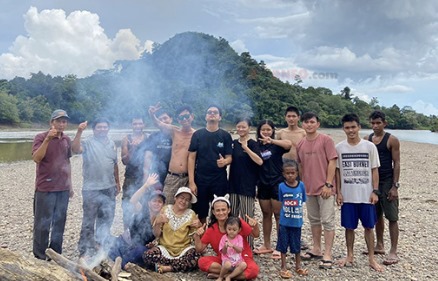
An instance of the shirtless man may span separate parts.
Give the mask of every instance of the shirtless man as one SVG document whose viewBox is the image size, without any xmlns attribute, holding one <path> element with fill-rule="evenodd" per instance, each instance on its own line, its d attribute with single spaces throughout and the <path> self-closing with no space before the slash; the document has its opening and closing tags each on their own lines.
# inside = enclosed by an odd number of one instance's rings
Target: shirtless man
<svg viewBox="0 0 438 281">
<path fill-rule="evenodd" d="M 176 126 L 162 122 L 155 116 L 155 112 L 160 108 L 159 103 L 155 106 L 149 106 L 149 114 L 156 125 L 162 130 L 170 135 L 172 139 L 172 146 L 171 155 L 168 172 L 164 182 L 164 188 L 163 190 L 168 204 L 174 204 L 174 196 L 179 187 L 186 186 L 188 185 L 188 157 L 189 153 L 188 149 L 192 135 L 196 131 L 191 126 L 194 119 L 194 115 L 190 106 L 183 106 L 177 109 L 176 114 L 177 119 L 181 127 Z"/>
<path fill-rule="evenodd" d="M 297 145 L 306 135 L 305 129 L 299 128 L 298 123 L 300 119 L 300 114 L 298 108 L 293 106 L 289 106 L 286 110 L 285 115 L 285 120 L 289 127 L 281 129 L 277 132 L 277 139 L 282 140 L 290 140 L 292 143 L 292 147 L 289 152 L 284 154 L 283 158 L 287 159 L 291 159 L 297 161 L 297 153 L 296 149 Z"/>
<path fill-rule="evenodd" d="M 399 205 L 398 194 L 400 170 L 400 143 L 397 138 L 384 130 L 387 124 L 384 112 L 375 110 L 369 117 L 373 132 L 370 136 L 365 136 L 364 139 L 371 141 L 375 144 L 379 152 L 379 157 L 381 165 L 378 170 L 379 174 L 379 189 L 380 193 L 378 205 L 376 205 L 377 219 L 377 223 L 375 229 L 377 242 L 374 251 L 375 254 L 385 254 L 383 234 L 384 234 L 384 224 L 383 213 L 389 222 L 389 233 L 391 245 L 389 253 L 385 258 L 383 262 L 384 265 L 391 265 L 399 262 L 399 258 L 397 252 L 397 248 L 399 233 L 398 221 Z"/>
</svg>

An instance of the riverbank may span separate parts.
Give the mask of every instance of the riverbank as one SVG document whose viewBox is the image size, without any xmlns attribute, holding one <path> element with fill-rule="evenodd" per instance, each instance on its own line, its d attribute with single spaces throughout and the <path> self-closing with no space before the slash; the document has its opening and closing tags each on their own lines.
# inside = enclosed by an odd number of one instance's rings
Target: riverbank
<svg viewBox="0 0 438 281">
<path fill-rule="evenodd" d="M 331 270 L 319 270 L 317 261 L 304 262 L 304 267 L 309 269 L 309 277 L 300 277 L 294 276 L 294 280 L 430 280 L 438 280 L 438 224 L 435 223 L 438 206 L 438 190 L 436 186 L 438 178 L 438 146 L 434 145 L 409 142 L 402 141 L 401 146 L 401 186 L 399 190 L 400 200 L 400 227 L 399 250 L 400 262 L 395 265 L 385 267 L 385 272 L 379 274 L 369 269 L 366 256 L 360 254 L 365 248 L 363 233 L 361 226 L 356 232 L 355 253 L 356 262 L 354 268 L 335 268 Z M 15 163 L 0 165 L 0 182 L 1 186 L 0 195 L 0 236 L 1 246 L 17 252 L 32 259 L 32 231 L 33 223 L 32 206 L 35 171 L 35 164 L 31 161 L 23 161 Z M 81 197 L 82 174 L 81 170 L 82 156 L 73 156 L 72 161 L 72 177 L 75 195 L 70 202 L 64 240 L 64 255 L 72 260 L 77 259 L 77 244 L 82 220 Z M 257 280 L 281 280 L 278 274 L 281 262 L 265 257 L 256 256 L 256 260 L 262 269 Z M 336 259 L 343 257 L 346 251 L 345 247 L 344 230 L 337 224 L 335 243 L 333 252 Z M 198 271 L 193 273 L 183 274 L 173 274 L 176 280 L 205 280 L 205 275 Z M 114 235 L 120 234 L 122 227 L 120 201 L 119 195 L 116 213 L 116 218 L 112 230 Z M 337 142 L 345 138 L 341 130 L 331 131 L 327 131 Z M 303 228 L 303 236 L 305 241 L 310 242 L 311 238 L 307 221 Z M 261 216 L 258 204 L 256 204 L 256 216 L 261 222 Z M 389 238 L 385 232 L 385 246 L 389 247 Z M 262 243 L 262 238 L 255 240 L 256 247 Z M 120 164 L 120 173 L 123 174 L 124 166 Z M 379 263 L 383 260 L 383 256 L 377 256 Z M 339 212 L 337 212 L 337 220 L 339 223 Z"/>
</svg>

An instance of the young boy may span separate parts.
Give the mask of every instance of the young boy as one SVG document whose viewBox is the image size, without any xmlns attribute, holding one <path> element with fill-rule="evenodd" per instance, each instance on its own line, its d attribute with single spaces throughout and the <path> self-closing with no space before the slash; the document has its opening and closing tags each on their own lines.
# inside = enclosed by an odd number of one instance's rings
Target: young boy
<svg viewBox="0 0 438 281">
<path fill-rule="evenodd" d="M 283 165 L 283 174 L 285 181 L 279 184 L 279 200 L 282 204 L 282 208 L 280 212 L 279 232 L 276 250 L 281 253 L 281 267 L 280 276 L 285 279 L 292 278 L 292 273 L 286 269 L 286 255 L 288 247 L 291 253 L 295 254 L 295 272 L 300 275 L 306 276 L 309 270 L 301 268 L 300 244 L 301 238 L 301 229 L 303 222 L 303 204 L 306 200 L 305 186 L 301 181 L 297 180 L 298 174 L 298 165 L 296 161 L 292 160 L 286 160 Z"/>
</svg>

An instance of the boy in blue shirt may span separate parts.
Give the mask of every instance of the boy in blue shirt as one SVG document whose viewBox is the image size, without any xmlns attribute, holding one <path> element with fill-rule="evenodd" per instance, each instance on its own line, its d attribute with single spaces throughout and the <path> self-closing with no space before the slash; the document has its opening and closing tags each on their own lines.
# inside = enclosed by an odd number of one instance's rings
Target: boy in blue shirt
<svg viewBox="0 0 438 281">
<path fill-rule="evenodd" d="M 278 238 L 276 250 L 281 253 L 281 267 L 280 276 L 283 278 L 292 278 L 292 273 L 286 269 L 286 255 L 288 247 L 290 248 L 290 252 L 295 255 L 295 272 L 300 275 L 304 276 L 308 274 L 308 270 L 301 268 L 300 244 L 301 238 L 301 229 L 303 222 L 303 205 L 306 200 L 306 195 L 304 183 L 298 180 L 298 165 L 296 161 L 292 160 L 286 160 L 283 165 L 283 174 L 285 181 L 279 184 L 279 200 L 282 205 L 280 216 Z"/>
</svg>

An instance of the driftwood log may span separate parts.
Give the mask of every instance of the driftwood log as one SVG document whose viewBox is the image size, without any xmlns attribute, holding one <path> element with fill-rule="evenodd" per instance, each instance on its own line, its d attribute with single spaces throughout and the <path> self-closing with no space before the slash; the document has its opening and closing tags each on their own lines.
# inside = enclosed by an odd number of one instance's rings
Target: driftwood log
<svg viewBox="0 0 438 281">
<path fill-rule="evenodd" d="M 86 276 L 88 281 L 106 281 L 108 280 L 98 275 L 94 272 L 91 270 L 84 267 L 77 263 L 73 262 L 52 250 L 52 249 L 48 248 L 47 250 L 46 248 L 46 255 L 49 257 L 59 265 L 64 268 L 70 271 L 77 273 L 81 273 L 81 272 Z"/>
<path fill-rule="evenodd" d="M 82 280 L 81 276 L 67 270 L 59 266 L 54 263 L 48 262 L 34 258 L 24 257 L 7 249 L 0 248 L 0 280 L 14 280 L 21 281 L 25 280 L 34 281 L 46 280 L 57 281 Z"/>
<path fill-rule="evenodd" d="M 155 272 L 149 271 L 148 271 L 137 265 L 136 264 L 128 263 L 127 265 L 126 263 L 124 270 L 130 273 L 131 273 L 131 275 L 128 279 L 128 280 L 139 281 L 154 281 L 158 280 L 163 281 L 173 281 L 176 279 L 170 277 L 165 274 L 160 274 Z"/>
</svg>

